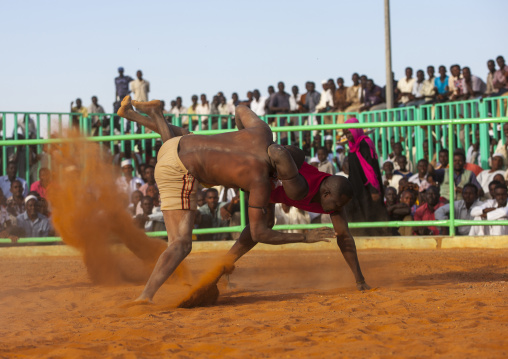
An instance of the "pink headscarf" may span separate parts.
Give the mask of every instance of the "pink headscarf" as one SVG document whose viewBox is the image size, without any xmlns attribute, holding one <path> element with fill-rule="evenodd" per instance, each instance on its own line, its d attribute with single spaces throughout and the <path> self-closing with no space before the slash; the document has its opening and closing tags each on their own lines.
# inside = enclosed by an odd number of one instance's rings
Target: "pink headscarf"
<svg viewBox="0 0 508 359">
<path fill-rule="evenodd" d="M 368 145 L 370 149 L 372 157 L 377 160 L 378 157 L 375 148 L 374 144 L 370 138 L 364 134 L 364 130 L 360 128 L 352 128 L 354 129 L 349 129 L 355 141 L 348 141 L 349 148 L 351 153 L 356 153 L 365 174 L 367 181 L 364 185 L 366 185 L 369 183 L 380 192 L 380 185 L 378 179 L 374 170 L 372 167 L 361 154 L 359 150 L 361 141 L 364 140 Z M 356 118 L 351 118 L 346 121 L 346 123 L 360 123 Z"/>
</svg>

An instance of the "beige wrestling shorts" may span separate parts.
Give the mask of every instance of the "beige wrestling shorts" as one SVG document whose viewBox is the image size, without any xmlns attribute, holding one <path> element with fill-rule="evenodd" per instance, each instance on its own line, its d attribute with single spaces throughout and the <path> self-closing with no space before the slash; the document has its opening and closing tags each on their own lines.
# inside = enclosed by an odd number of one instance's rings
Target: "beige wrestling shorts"
<svg viewBox="0 0 508 359">
<path fill-rule="evenodd" d="M 157 161 L 154 174 L 157 185 L 159 189 L 161 200 L 161 210 L 197 210 L 197 199 L 196 195 L 197 187 L 197 182 L 193 176 L 187 170 L 179 158 L 178 153 L 178 146 L 182 136 L 172 138 L 164 143 L 158 152 Z"/>
</svg>

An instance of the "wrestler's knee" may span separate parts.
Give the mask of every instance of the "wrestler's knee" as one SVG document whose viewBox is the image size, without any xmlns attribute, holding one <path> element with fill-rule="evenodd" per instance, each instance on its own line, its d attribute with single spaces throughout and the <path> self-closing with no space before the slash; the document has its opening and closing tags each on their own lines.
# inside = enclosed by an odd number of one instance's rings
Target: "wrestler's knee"
<svg viewBox="0 0 508 359">
<path fill-rule="evenodd" d="M 181 239 L 177 239 L 177 240 L 173 242 L 171 251 L 172 250 L 178 252 L 179 254 L 183 256 L 187 256 L 191 252 L 192 248 L 192 240 Z"/>
</svg>

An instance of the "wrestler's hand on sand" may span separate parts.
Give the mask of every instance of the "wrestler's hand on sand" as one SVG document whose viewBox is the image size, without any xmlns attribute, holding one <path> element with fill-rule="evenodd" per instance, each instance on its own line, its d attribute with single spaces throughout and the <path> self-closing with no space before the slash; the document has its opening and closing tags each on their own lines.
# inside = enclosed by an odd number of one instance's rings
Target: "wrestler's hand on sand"
<svg viewBox="0 0 508 359">
<path fill-rule="evenodd" d="M 308 231 L 305 236 L 305 240 L 304 243 L 328 242 L 330 242 L 330 240 L 326 237 L 330 238 L 334 237 L 334 233 L 332 229 L 327 227 L 320 227 L 322 228 L 313 229 Z"/>
<path fill-rule="evenodd" d="M 369 290 L 372 288 L 367 284 L 364 282 L 366 281 L 360 281 L 362 282 L 357 282 L 356 285 L 357 289 L 361 291 Z"/>
</svg>

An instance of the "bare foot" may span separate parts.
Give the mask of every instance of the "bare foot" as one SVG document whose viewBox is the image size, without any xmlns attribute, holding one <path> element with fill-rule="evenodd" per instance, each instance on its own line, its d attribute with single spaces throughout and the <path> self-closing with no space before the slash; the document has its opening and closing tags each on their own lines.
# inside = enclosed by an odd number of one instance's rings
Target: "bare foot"
<svg viewBox="0 0 508 359">
<path fill-rule="evenodd" d="M 162 115 L 162 111 L 161 102 L 158 100 L 154 100 L 147 102 L 143 102 L 135 101 L 136 100 L 132 101 L 132 105 L 139 111 L 148 115 L 149 117 L 154 118 L 154 115 L 159 114 L 157 115 Z"/>
<path fill-rule="evenodd" d="M 148 299 L 139 299 L 139 298 L 135 300 L 135 301 L 123 304 L 122 306 L 121 304 L 121 308 L 129 308 L 135 306 L 146 305 L 150 305 L 154 302 Z"/>
<path fill-rule="evenodd" d="M 118 115 L 124 118 L 127 118 L 132 117 L 132 112 L 135 112 L 132 105 L 131 101 L 131 97 L 128 95 L 126 96 L 125 96 L 121 103 L 121 107 L 120 108 L 117 112 Z"/>
</svg>

